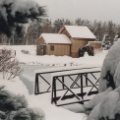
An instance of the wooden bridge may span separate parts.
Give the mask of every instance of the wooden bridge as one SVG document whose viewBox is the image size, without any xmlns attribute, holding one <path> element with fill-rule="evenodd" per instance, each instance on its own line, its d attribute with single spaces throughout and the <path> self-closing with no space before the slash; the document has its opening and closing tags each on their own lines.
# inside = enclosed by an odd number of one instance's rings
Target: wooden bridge
<svg viewBox="0 0 120 120">
<path fill-rule="evenodd" d="M 55 68 L 39 70 L 35 72 L 35 86 L 34 93 L 36 94 L 40 94 L 48 92 L 52 91 L 51 92 L 51 103 L 53 103 L 57 105 L 64 105 L 78 102 L 83 104 L 86 100 L 87 102 L 93 94 L 97 94 L 98 92 L 98 79 L 100 74 L 101 68 L 94 66 L 96 67 L 90 66 L 81 66 L 79 67 L 67 67 Z M 38 83 L 42 80 L 45 84 L 46 83 L 48 87 L 47 88 L 45 91 L 43 91 L 40 89 L 42 84 Z M 50 74 L 50 77 L 46 78 L 42 75 L 48 75 L 46 74 Z"/>
</svg>

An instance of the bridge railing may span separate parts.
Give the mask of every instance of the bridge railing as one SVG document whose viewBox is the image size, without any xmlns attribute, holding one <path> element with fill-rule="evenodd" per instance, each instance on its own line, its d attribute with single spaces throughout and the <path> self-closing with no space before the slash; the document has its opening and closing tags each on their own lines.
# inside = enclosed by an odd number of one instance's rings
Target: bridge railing
<svg viewBox="0 0 120 120">
<path fill-rule="evenodd" d="M 35 71 L 35 75 L 34 90 L 34 94 L 40 94 L 48 92 L 52 91 L 51 90 L 51 75 L 52 73 L 63 72 L 78 70 L 89 69 L 94 68 L 98 68 L 98 66 L 96 65 L 92 66 L 94 65 L 82 65 L 78 66 L 72 66 L 66 67 L 68 66 L 64 67 L 61 67 L 47 68 L 39 70 L 37 70 Z M 73 81 L 73 78 L 70 76 L 69 75 L 70 81 Z M 43 89 L 44 87 L 44 91 Z"/>
<path fill-rule="evenodd" d="M 54 103 L 59 106 L 73 103 L 83 103 L 91 99 L 90 98 L 91 96 L 98 93 L 98 79 L 101 69 L 102 68 L 87 68 L 85 69 L 75 70 L 71 71 L 61 72 L 52 73 L 51 76 L 51 82 L 52 87 L 51 98 L 51 103 Z M 59 82 L 62 86 L 62 92 L 58 87 L 57 82 Z M 68 84 L 71 80 L 72 82 L 69 84 Z"/>
</svg>

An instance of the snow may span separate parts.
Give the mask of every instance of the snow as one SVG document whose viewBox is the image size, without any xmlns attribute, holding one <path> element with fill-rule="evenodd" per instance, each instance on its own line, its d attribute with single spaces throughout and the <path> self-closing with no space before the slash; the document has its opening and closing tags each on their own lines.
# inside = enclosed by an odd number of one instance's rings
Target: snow
<svg viewBox="0 0 120 120">
<path fill-rule="evenodd" d="M 51 75 L 52 77 L 56 76 L 69 75 L 74 74 L 85 73 L 97 71 L 101 71 L 101 68 L 90 68 L 92 69 L 88 68 L 89 69 L 85 68 L 87 69 L 74 70 L 69 71 L 61 72 L 52 73 Z"/>
<path fill-rule="evenodd" d="M 107 118 L 108 116 L 108 119 L 115 119 L 115 114 L 120 112 L 117 111 L 117 110 L 119 103 L 119 97 L 120 97 L 118 92 L 116 91 L 111 91 L 109 92 L 108 92 L 102 101 L 98 104 L 97 104 L 88 117 L 88 120 L 96 120 L 102 118 L 102 117 Z"/>
<path fill-rule="evenodd" d="M 36 55 L 36 46 L 34 45 L 14 45 L 8 46 L 4 45 L 2 46 L 1 44 L 0 48 L 6 48 L 16 50 L 16 56 L 18 60 L 22 63 L 29 65 L 36 65 L 53 66 L 73 66 L 86 65 L 86 66 L 88 65 L 101 67 L 103 62 L 104 58 L 108 51 L 106 50 L 97 52 L 95 55 L 96 56 L 90 56 L 86 55 L 85 57 L 75 58 L 73 58 L 69 56 L 58 56 L 50 55 L 52 56 L 46 55 L 42 56 Z M 21 52 L 21 50 L 25 50 L 29 51 L 29 54 L 25 54 Z"/>
<path fill-rule="evenodd" d="M 101 116 L 105 117 L 109 117 L 109 119 L 114 119 L 115 111 L 115 110 L 117 107 L 117 103 L 119 100 L 119 93 L 115 91 L 112 91 L 108 93 L 102 102 L 100 110 Z"/>
<path fill-rule="evenodd" d="M 107 90 L 103 92 L 98 94 L 99 95 L 94 96 L 93 99 L 92 99 L 84 105 L 86 107 L 84 108 L 91 109 L 92 109 L 98 104 L 102 101 L 103 101 L 104 97 L 111 91 L 112 91 L 112 88 L 108 88 Z"/>
<path fill-rule="evenodd" d="M 44 112 L 45 110 L 45 119 L 48 120 L 74 120 L 72 119 L 77 120 L 85 120 L 87 119 L 87 115 L 86 115 L 82 113 L 75 113 L 61 107 L 57 107 L 53 105 L 49 104 L 51 103 L 45 104 L 47 103 L 46 101 L 51 98 L 45 98 L 47 99 L 43 102 L 45 103 L 41 102 L 43 98 L 41 95 L 41 97 L 37 96 L 32 95 L 34 96 L 29 96 L 28 99 L 30 108 L 31 107 L 39 107 L 43 109 Z"/>
<path fill-rule="evenodd" d="M 95 97 L 93 101 L 92 99 L 91 105 L 92 105 L 94 104 L 95 106 L 92 110 L 90 114 L 89 115 L 87 120 L 97 120 L 103 117 L 106 118 L 108 117 L 108 119 L 115 119 L 115 115 L 119 113 L 120 97 L 120 95 L 118 91 L 120 90 L 120 86 L 119 89 L 118 87 L 116 91 L 116 89 L 114 90 L 113 90 L 110 88 L 104 92 L 99 94 L 96 96 Z M 93 103 L 94 101 L 95 103 Z M 94 106 L 90 106 L 92 107 Z"/>
<path fill-rule="evenodd" d="M 68 32 L 71 36 L 73 38 L 79 38 L 92 39 L 96 39 L 95 35 L 90 31 L 88 27 L 84 26 L 68 26 L 66 25 L 65 27 Z"/>
<path fill-rule="evenodd" d="M 74 58 L 67 56 L 52 56 L 54 55 L 48 56 L 49 55 L 41 56 L 37 56 L 36 53 L 36 46 L 34 45 L 14 45 L 10 46 L 4 45 L 2 46 L 1 44 L 0 48 L 4 48 L 16 50 L 16 58 L 22 63 L 29 66 L 30 65 L 34 65 L 38 66 L 39 65 L 43 67 L 47 66 L 47 68 L 43 70 L 50 70 L 50 67 L 60 67 L 63 69 L 75 68 L 86 67 L 86 68 L 90 66 L 93 67 L 99 67 L 101 68 L 104 58 L 107 53 L 107 51 L 101 51 L 95 54 L 95 56 L 91 56 L 85 55 L 85 57 L 78 58 Z M 87 119 L 87 115 L 83 113 L 76 113 L 69 110 L 65 108 L 61 107 L 57 107 L 51 104 L 50 102 L 51 98 L 51 94 L 50 93 L 46 94 L 38 95 L 29 94 L 28 88 L 25 85 L 24 80 L 20 80 L 19 76 L 14 79 L 9 81 L 5 80 L 2 80 L 1 76 L 0 78 L 1 80 L 0 85 L 4 85 L 7 87 L 4 89 L 10 90 L 8 91 L 15 93 L 13 94 L 18 94 L 25 95 L 26 98 L 30 107 L 34 107 L 41 108 L 45 113 L 45 120 L 85 120 Z M 25 50 L 29 51 L 29 54 L 25 54 L 21 52 L 21 50 Z M 25 75 L 28 76 L 28 80 L 30 81 L 31 73 L 30 75 L 29 73 Z M 77 106 L 78 112 L 81 108 L 81 105 L 77 104 L 79 105 Z M 72 110 L 75 109 L 74 107 Z M 23 74 L 25 74 L 24 71 Z M 40 71 L 39 69 L 38 71 Z"/>
<path fill-rule="evenodd" d="M 28 95 L 28 91 L 23 83 L 24 82 L 20 82 L 22 81 L 18 78 L 20 77 L 16 77 L 16 78 L 9 81 L 7 80 L 2 80 L 2 76 L 0 74 L 0 80 L 1 78 L 0 85 L 1 86 L 5 86 L 5 90 L 7 90 L 17 95 L 17 94 L 22 95 Z"/>
<path fill-rule="evenodd" d="M 71 42 L 67 36 L 63 34 L 49 33 L 42 33 L 40 37 L 40 38 L 43 37 L 45 41 L 45 43 L 56 43 L 67 44 L 71 44 Z M 39 41 L 39 40 L 38 39 L 38 41 Z"/>
<path fill-rule="evenodd" d="M 105 90 L 106 90 L 107 86 L 106 88 L 107 84 L 107 80 L 105 79 L 107 75 L 107 74 L 109 71 L 112 76 L 113 76 L 115 85 L 117 88 L 120 84 L 120 73 L 119 75 L 120 67 L 120 53 L 119 55 L 120 51 L 120 46 L 119 48 L 120 44 L 120 41 L 117 41 L 111 48 L 106 56 L 105 60 L 104 60 L 101 72 L 100 81 L 100 90 L 101 92 Z"/>
<path fill-rule="evenodd" d="M 79 70 L 84 69 L 95 68 L 99 68 L 96 70 L 100 70 L 98 65 L 82 65 L 78 66 L 70 66 L 62 67 L 58 67 L 47 69 L 43 69 L 37 70 L 36 69 L 35 74 L 38 73 L 43 73 L 54 72 L 60 72 L 61 73 L 63 71 L 67 71 L 65 72 L 66 74 L 68 70 L 69 72 L 70 70 L 73 74 L 73 70 L 78 70 L 78 72 L 81 72 Z M 84 70 L 84 72 L 85 72 L 85 71 Z M 57 73 L 57 74 L 58 74 L 59 73 Z"/>
<path fill-rule="evenodd" d="M 120 64 L 120 53 L 119 55 L 120 49 L 120 41 L 116 41 L 118 42 L 115 42 L 113 46 L 112 46 L 108 52 L 108 53 L 105 58 L 103 64 L 101 71 L 101 75 L 99 81 L 99 89 L 101 94 L 97 94 L 100 95 L 104 96 L 103 97 L 102 99 L 99 99 L 100 96 L 95 96 L 97 97 L 96 100 L 94 98 L 93 100 L 97 101 L 99 104 L 91 100 L 92 101 L 90 106 L 97 104 L 97 105 L 92 111 L 90 115 L 90 119 L 88 116 L 88 120 L 91 120 L 92 117 L 92 120 L 96 118 L 97 119 L 104 117 L 104 118 L 111 119 L 117 119 L 115 115 L 118 114 L 119 114 L 120 95 Z M 107 91 L 108 87 L 112 87 L 114 90 L 113 85 L 114 83 L 115 85 L 115 90 L 110 91 L 109 90 L 107 94 L 104 93 Z M 111 79 L 107 79 L 108 76 Z M 101 100 L 101 102 L 97 100 L 97 99 Z M 110 82 L 110 86 L 109 84 Z"/>
<path fill-rule="evenodd" d="M 45 120 L 71 120 L 75 119 L 73 120 L 85 120 L 87 119 L 87 115 L 86 115 L 82 113 L 75 113 L 61 107 L 57 107 L 51 104 L 50 101 L 51 97 L 50 99 L 50 94 L 39 95 L 35 96 L 37 95 L 29 95 L 27 90 L 25 86 L 18 77 L 16 78 L 11 81 L 9 81 L 5 80 L 0 82 L 0 86 L 3 85 L 5 85 L 5 90 L 8 90 L 13 93 L 17 95 L 17 94 L 24 95 L 25 95 L 26 98 L 28 102 L 28 105 L 31 109 L 31 107 L 36 108 L 34 107 L 39 108 L 41 108 L 45 113 Z"/>
</svg>

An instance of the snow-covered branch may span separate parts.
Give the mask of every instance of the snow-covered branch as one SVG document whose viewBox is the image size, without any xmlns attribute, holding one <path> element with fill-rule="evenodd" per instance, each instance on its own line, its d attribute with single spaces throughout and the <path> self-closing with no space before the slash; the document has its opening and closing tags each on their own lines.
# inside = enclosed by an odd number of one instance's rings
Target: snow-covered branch
<svg viewBox="0 0 120 120">
<path fill-rule="evenodd" d="M 0 49 L 0 73 L 2 73 L 3 77 L 4 80 L 5 78 L 8 79 L 8 80 L 13 78 L 19 75 L 20 73 L 21 75 L 22 70 L 20 66 L 19 62 L 16 58 L 16 52 L 13 50 L 9 50 L 5 48 L 4 49 Z"/>
</svg>

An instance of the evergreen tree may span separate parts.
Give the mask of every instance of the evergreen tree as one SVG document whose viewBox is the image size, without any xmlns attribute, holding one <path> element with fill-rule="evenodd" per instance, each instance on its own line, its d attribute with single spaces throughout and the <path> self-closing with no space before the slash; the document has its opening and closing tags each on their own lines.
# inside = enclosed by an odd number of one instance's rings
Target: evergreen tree
<svg viewBox="0 0 120 120">
<path fill-rule="evenodd" d="M 79 25 L 77 26 L 82 25 L 82 20 L 79 18 L 75 20 L 75 25 Z"/>
<path fill-rule="evenodd" d="M 45 9 L 33 1 L 27 1 L 11 0 L 1 0 L 0 5 L 0 33 L 2 33 L 8 36 L 8 38 L 13 38 L 10 40 L 10 44 L 12 39 L 14 45 L 14 36 L 16 29 L 20 24 L 22 28 L 23 26 L 23 25 L 30 22 L 31 21 L 37 21 L 41 22 L 42 19 L 40 18 L 43 17 L 45 14 Z M 19 29 L 18 35 L 21 35 L 21 30 L 23 29 Z"/>
<path fill-rule="evenodd" d="M 64 19 L 57 19 L 56 21 L 55 19 L 54 25 L 56 29 L 56 32 L 60 32 L 58 31 L 63 27 L 64 23 Z"/>
<path fill-rule="evenodd" d="M 120 37 L 119 33 L 118 35 L 117 33 L 114 38 L 113 44 L 118 41 L 118 40 Z"/>
<path fill-rule="evenodd" d="M 42 110 L 39 110 L 38 112 L 38 110 L 34 108 L 32 109 L 33 108 L 28 108 L 27 102 L 24 96 L 17 95 L 17 96 L 9 92 L 4 89 L 4 86 L 1 86 L 0 89 L 0 120 L 39 120 L 37 119 L 42 120 L 44 119 L 44 114 Z"/>
<path fill-rule="evenodd" d="M 102 46 L 104 50 L 106 50 L 110 49 L 111 45 L 110 39 L 109 35 L 105 34 L 102 42 Z"/>
</svg>

